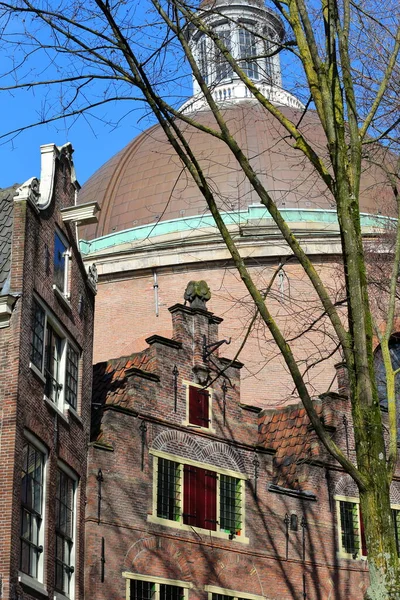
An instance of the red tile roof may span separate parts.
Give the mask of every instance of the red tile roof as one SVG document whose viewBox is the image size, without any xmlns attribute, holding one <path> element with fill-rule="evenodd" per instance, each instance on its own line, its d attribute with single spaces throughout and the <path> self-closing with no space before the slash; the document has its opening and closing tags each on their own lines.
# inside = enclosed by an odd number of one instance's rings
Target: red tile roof
<svg viewBox="0 0 400 600">
<path fill-rule="evenodd" d="M 98 440 L 102 437 L 100 432 L 102 409 L 105 405 L 128 405 L 130 397 L 126 395 L 128 381 L 127 370 L 134 368 L 145 373 L 155 373 L 155 360 L 145 351 L 105 362 L 97 363 L 93 368 L 93 380 L 92 403 L 93 408 L 92 427 L 92 439 Z"/>
<path fill-rule="evenodd" d="M 310 485 L 306 483 L 306 476 L 301 465 L 305 465 L 313 457 L 319 455 L 319 443 L 303 406 L 300 404 L 275 410 L 265 410 L 260 413 L 259 420 L 259 445 L 267 449 L 275 451 L 274 461 L 275 477 L 274 483 L 283 487 L 301 490 Z M 322 406 L 321 402 L 316 402 L 315 407 L 318 414 L 322 415 Z"/>
</svg>

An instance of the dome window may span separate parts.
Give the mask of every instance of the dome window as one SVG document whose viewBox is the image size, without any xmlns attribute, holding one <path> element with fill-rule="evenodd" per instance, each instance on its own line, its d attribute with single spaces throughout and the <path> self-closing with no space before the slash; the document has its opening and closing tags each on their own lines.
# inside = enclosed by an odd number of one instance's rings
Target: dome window
<svg viewBox="0 0 400 600">
<path fill-rule="evenodd" d="M 215 48 L 216 53 L 215 56 L 215 81 L 219 82 L 226 79 L 231 79 L 233 75 L 232 67 L 230 65 L 226 60 L 221 51 Z M 229 29 L 220 29 L 217 33 L 221 41 L 230 53 L 231 51 L 231 33 Z"/>
<path fill-rule="evenodd" d="M 239 55 L 241 62 L 240 66 L 249 78 L 256 80 L 259 79 L 259 66 L 257 60 L 253 59 L 257 56 L 257 41 L 254 33 L 246 29 L 241 28 L 239 31 Z M 253 60 L 247 60 L 252 58 Z"/>
</svg>

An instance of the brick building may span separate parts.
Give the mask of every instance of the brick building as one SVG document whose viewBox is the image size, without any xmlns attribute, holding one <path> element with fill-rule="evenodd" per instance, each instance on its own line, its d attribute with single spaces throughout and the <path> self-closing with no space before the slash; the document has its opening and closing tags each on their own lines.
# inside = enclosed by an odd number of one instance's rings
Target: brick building
<svg viewBox="0 0 400 600">
<path fill-rule="evenodd" d="M 96 205 L 76 207 L 76 195 L 79 187 L 75 177 L 71 144 L 60 147 L 50 144 L 41 148 L 42 169 L 40 181 L 32 177 L 24 185 L 0 190 L 0 493 L 0 598 L 7 600 L 83 598 L 84 526 L 87 442 L 89 437 L 95 277 L 88 277 L 78 248 L 75 223 L 93 219 Z"/>
<path fill-rule="evenodd" d="M 262 409 L 240 402 L 240 375 L 242 364 L 224 359 L 218 330 L 222 320 L 206 308 L 207 289 L 204 285 L 200 292 L 189 294 L 189 305 L 176 304 L 168 309 L 172 319 L 172 338 L 154 335 L 146 339 L 147 348 L 141 352 L 94 365 L 92 442 L 89 450 L 88 495 L 86 530 L 86 600 L 110 600 L 184 600 L 280 599 L 296 598 L 348 600 L 361 598 L 368 584 L 367 570 L 356 486 L 322 448 L 300 404 L 281 409 Z M 339 393 L 330 392 L 315 399 L 316 408 L 333 439 L 354 458 L 350 411 L 343 367 L 338 365 Z M 400 508 L 400 486 L 397 478 L 392 488 L 392 502 L 397 522 Z"/>
</svg>

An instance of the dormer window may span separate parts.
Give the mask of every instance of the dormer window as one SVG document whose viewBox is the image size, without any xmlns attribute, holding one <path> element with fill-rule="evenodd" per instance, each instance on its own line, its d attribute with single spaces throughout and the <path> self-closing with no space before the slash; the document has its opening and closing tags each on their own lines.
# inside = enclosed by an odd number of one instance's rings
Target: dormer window
<svg viewBox="0 0 400 600">
<path fill-rule="evenodd" d="M 69 269 L 69 262 L 70 254 L 69 247 L 65 238 L 60 232 L 56 231 L 54 238 L 54 251 L 53 264 L 54 268 L 53 277 L 53 286 L 55 290 L 62 293 L 67 298 L 69 298 L 69 283 L 68 279 Z"/>
</svg>

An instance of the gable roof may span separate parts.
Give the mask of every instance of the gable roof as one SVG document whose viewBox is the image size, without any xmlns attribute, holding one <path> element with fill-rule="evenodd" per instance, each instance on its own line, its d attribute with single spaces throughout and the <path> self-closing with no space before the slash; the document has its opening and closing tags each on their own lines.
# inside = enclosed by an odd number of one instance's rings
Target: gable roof
<svg viewBox="0 0 400 600">
<path fill-rule="evenodd" d="M 19 186 L 19 184 L 14 184 L 13 186 L 6 188 L 0 190 L 0 294 L 1 294 L 10 272 L 11 264 L 11 248 L 13 219 L 13 200 L 16 190 Z"/>
</svg>

